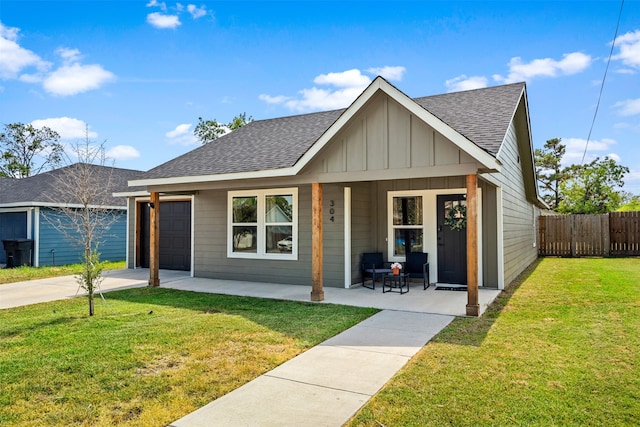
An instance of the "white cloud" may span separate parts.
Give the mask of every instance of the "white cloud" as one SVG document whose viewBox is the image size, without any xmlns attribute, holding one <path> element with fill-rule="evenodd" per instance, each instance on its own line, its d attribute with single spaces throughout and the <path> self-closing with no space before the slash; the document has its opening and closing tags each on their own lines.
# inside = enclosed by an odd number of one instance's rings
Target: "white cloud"
<svg viewBox="0 0 640 427">
<path fill-rule="evenodd" d="M 50 118 L 31 121 L 31 123 L 34 127 L 39 128 L 46 126 L 58 133 L 63 140 L 76 139 L 84 139 L 88 137 L 90 139 L 95 139 L 98 134 L 94 131 L 89 130 L 87 135 L 87 124 L 83 121 L 75 118 L 63 117 L 57 118 Z"/>
<path fill-rule="evenodd" d="M 162 10 L 167 12 L 167 8 L 165 3 L 163 2 L 159 2 L 156 0 L 151 0 L 148 4 L 147 2 L 146 7 L 158 7 Z"/>
<path fill-rule="evenodd" d="M 193 19 L 197 19 L 207 15 L 206 7 L 202 6 L 199 8 L 193 4 L 189 4 L 187 7 L 187 11 L 190 13 L 193 18 Z"/>
<path fill-rule="evenodd" d="M 48 93 L 59 96 L 67 96 L 74 95 L 98 88 L 104 84 L 115 79 L 115 75 L 97 64 L 85 65 L 74 63 L 75 64 L 63 65 L 45 77 L 43 83 L 43 87 Z"/>
<path fill-rule="evenodd" d="M 80 50 L 76 49 L 73 49 L 61 47 L 56 50 L 56 52 L 63 60 L 65 64 L 70 64 L 78 62 L 81 58 Z"/>
<path fill-rule="evenodd" d="M 562 142 L 566 147 L 566 151 L 562 161 L 563 166 L 568 166 L 572 164 L 579 164 L 581 163 L 587 140 L 579 138 L 562 138 Z M 605 153 L 610 150 L 617 144 L 615 140 L 606 138 L 599 140 L 590 140 L 585 158 L 585 163 L 593 160 L 597 157 L 608 156 L 617 160 L 621 157 L 613 152 Z"/>
<path fill-rule="evenodd" d="M 402 66 L 387 66 L 383 67 L 375 67 L 365 70 L 369 73 L 373 75 L 378 75 L 388 80 L 395 81 L 401 81 L 406 71 L 406 68 Z"/>
<path fill-rule="evenodd" d="M 613 107 L 618 109 L 618 114 L 622 116 L 631 116 L 640 114 L 640 98 L 635 99 L 630 99 L 618 102 Z"/>
<path fill-rule="evenodd" d="M 314 83 L 320 85 L 329 85 L 347 88 L 360 87 L 364 88 L 371 82 L 370 78 L 361 74 L 360 70 L 356 69 L 354 69 L 341 72 L 331 72 L 327 74 L 322 74 L 314 78 Z"/>
<path fill-rule="evenodd" d="M 190 130 L 191 124 L 179 124 L 174 130 L 170 131 L 165 134 L 168 138 L 173 138 L 181 136 L 186 134 L 190 132 Z"/>
<path fill-rule="evenodd" d="M 147 15 L 147 22 L 156 28 L 163 29 L 174 29 L 181 25 L 178 15 L 165 15 L 158 12 L 154 12 Z"/>
<path fill-rule="evenodd" d="M 293 111 L 303 112 L 344 108 L 352 103 L 372 81 L 370 77 L 365 75 L 358 69 L 352 69 L 341 72 L 332 72 L 316 76 L 313 81 L 316 86 L 298 91 L 298 97 L 292 97 L 284 95 L 278 95 L 274 96 L 266 94 L 259 95 L 259 99 L 269 104 L 276 105 L 280 104 Z M 393 67 L 388 66 L 379 68 L 370 68 L 365 71 L 373 74 L 377 72 L 384 73 L 391 80 L 401 79 L 405 71 L 404 67 L 399 66 Z"/>
<path fill-rule="evenodd" d="M 261 94 L 257 97 L 261 100 L 269 104 L 281 104 L 287 101 L 292 98 L 283 95 L 277 96 L 272 96 L 265 94 Z"/>
<path fill-rule="evenodd" d="M 54 51 L 61 57 L 62 65 L 52 71 L 53 64 L 42 60 L 37 54 L 18 45 L 17 40 L 19 29 L 5 27 L 0 22 L 0 79 L 18 79 L 24 83 L 35 84 L 41 84 L 48 93 L 60 96 L 69 96 L 95 89 L 114 79 L 115 75 L 98 64 L 84 65 L 80 63 L 81 55 L 80 50 L 62 47 Z"/>
<path fill-rule="evenodd" d="M 17 79 L 24 70 L 30 68 L 34 68 L 39 72 L 45 72 L 50 68 L 51 64 L 43 59 L 32 51 L 21 47 L 18 43 L 18 38 L 19 28 L 7 27 L 0 23 L 0 79 Z"/>
<path fill-rule="evenodd" d="M 169 144 L 178 144 L 186 146 L 195 145 L 199 143 L 198 139 L 193 134 L 190 129 L 192 125 L 190 124 L 180 124 L 174 129 L 166 133 L 165 135 L 169 140 Z"/>
<path fill-rule="evenodd" d="M 583 71 L 591 64 L 592 60 L 591 56 L 578 52 L 572 52 L 574 53 L 564 54 L 562 59 L 558 61 L 551 58 L 535 59 L 527 63 L 523 62 L 521 57 L 515 57 L 510 60 L 509 65 L 509 73 L 507 78 L 497 74 L 493 76 L 494 80 L 501 83 L 513 83 L 523 81 L 527 81 L 539 77 L 556 77 L 560 75 L 572 75 Z"/>
<path fill-rule="evenodd" d="M 640 69 L 640 30 L 636 30 L 633 32 L 629 32 L 616 38 L 615 43 L 619 50 L 617 55 L 612 56 L 612 59 L 622 61 L 622 63 L 633 68 Z"/>
<path fill-rule="evenodd" d="M 118 145 L 113 147 L 106 151 L 106 156 L 111 159 L 118 160 L 131 160 L 140 157 L 140 152 L 135 148 L 131 146 L 125 145 Z"/>
<path fill-rule="evenodd" d="M 476 89 L 483 88 L 487 87 L 488 83 L 488 78 L 481 76 L 475 76 L 469 77 L 464 74 L 449 80 L 446 80 L 445 83 L 448 92 L 453 92 Z"/>
<path fill-rule="evenodd" d="M 182 3 L 177 3 L 172 7 L 170 13 L 166 3 L 155 0 L 151 0 L 145 6 L 159 8 L 162 12 L 154 12 L 147 14 L 146 21 L 155 28 L 162 29 L 175 29 L 181 25 L 180 15 L 185 11 L 185 7 Z M 199 7 L 194 4 L 187 4 L 186 10 L 194 20 L 206 16 L 208 13 L 206 6 L 202 5 Z"/>
</svg>

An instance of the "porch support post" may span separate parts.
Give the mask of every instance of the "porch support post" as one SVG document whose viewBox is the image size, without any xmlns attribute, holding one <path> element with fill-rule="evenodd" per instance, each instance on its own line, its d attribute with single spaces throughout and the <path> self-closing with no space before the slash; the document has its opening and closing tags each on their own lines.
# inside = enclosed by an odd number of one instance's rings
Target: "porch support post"
<svg viewBox="0 0 640 427">
<path fill-rule="evenodd" d="M 312 282 L 311 301 L 324 301 L 323 280 L 323 211 L 322 206 L 323 202 L 322 183 L 313 182 L 312 185 Z"/>
<path fill-rule="evenodd" d="M 469 316 L 480 316 L 480 309 L 478 299 L 478 234 L 477 189 L 477 174 L 471 174 L 466 176 L 467 202 L 467 222 L 466 226 L 467 254 L 467 278 L 468 302 L 466 308 L 466 314 Z"/>
<path fill-rule="evenodd" d="M 160 204 L 159 192 L 151 192 L 150 199 L 150 213 L 149 220 L 150 224 L 149 261 L 149 270 L 150 274 L 149 279 L 149 286 L 153 286 L 156 287 L 160 285 L 159 274 L 159 228 L 160 220 L 159 216 Z"/>
</svg>

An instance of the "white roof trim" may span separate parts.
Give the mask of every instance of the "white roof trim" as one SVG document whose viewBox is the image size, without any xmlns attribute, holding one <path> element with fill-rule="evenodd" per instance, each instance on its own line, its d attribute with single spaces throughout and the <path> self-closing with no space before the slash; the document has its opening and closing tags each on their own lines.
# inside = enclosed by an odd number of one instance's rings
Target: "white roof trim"
<svg viewBox="0 0 640 427">
<path fill-rule="evenodd" d="M 179 184 L 224 181 L 263 178 L 293 176 L 297 174 L 295 167 L 290 168 L 286 168 L 265 170 L 225 174 L 190 176 L 162 178 L 135 180 L 129 181 L 129 186 L 143 186 L 162 185 Z"/>
<path fill-rule="evenodd" d="M 15 207 L 20 208 L 39 207 L 62 208 L 82 208 L 85 206 L 78 204 L 72 204 L 54 203 L 44 202 L 26 201 L 24 202 L 16 202 L 0 204 L 0 208 L 11 208 Z M 128 208 L 125 206 L 114 206 L 108 205 L 104 206 L 96 205 L 89 205 L 88 207 L 93 209 L 96 208 L 100 209 L 119 210 L 125 210 Z"/>
<path fill-rule="evenodd" d="M 145 190 L 140 191 L 122 192 L 112 193 L 113 198 L 114 197 L 148 197 L 151 193 Z"/>
</svg>

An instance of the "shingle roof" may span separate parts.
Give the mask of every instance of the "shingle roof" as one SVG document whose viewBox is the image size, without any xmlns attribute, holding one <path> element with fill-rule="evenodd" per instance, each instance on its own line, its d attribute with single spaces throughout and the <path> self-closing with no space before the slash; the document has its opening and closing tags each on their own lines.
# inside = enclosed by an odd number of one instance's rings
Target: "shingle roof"
<svg viewBox="0 0 640 427">
<path fill-rule="evenodd" d="M 524 88 L 525 83 L 515 83 L 507 85 L 457 92 L 414 99 L 414 101 L 471 141 L 488 152 L 495 156 L 500 148 L 516 109 Z"/>
<path fill-rule="evenodd" d="M 150 170 L 140 177 L 141 180 L 150 179 L 225 174 L 277 169 L 292 167 L 313 145 L 328 128 L 338 119 L 345 109 L 255 121 L 216 140 Z M 516 109 L 525 83 L 500 86 L 419 98 L 414 101 L 481 148 L 495 156 L 499 149 Z"/>
<path fill-rule="evenodd" d="M 75 168 L 77 164 L 68 166 L 29 177 L 18 179 L 8 178 L 0 179 L 0 206 L 7 204 L 18 205 L 22 203 L 28 204 L 49 203 L 76 203 L 79 201 L 63 200 L 64 195 L 55 198 L 55 190 L 59 179 L 63 178 L 69 168 Z M 101 182 L 107 182 L 107 178 L 111 173 L 111 186 L 110 193 L 129 190 L 127 185 L 129 180 L 136 179 L 145 172 L 136 170 L 116 168 L 94 165 L 90 165 L 98 177 L 104 177 Z M 110 197 L 106 202 L 111 206 L 126 206 L 126 198 Z"/>
</svg>

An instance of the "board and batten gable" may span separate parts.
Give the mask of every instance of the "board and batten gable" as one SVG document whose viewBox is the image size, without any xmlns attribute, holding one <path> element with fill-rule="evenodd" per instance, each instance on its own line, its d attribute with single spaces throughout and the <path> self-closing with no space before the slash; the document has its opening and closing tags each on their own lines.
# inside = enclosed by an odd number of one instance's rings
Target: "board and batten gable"
<svg viewBox="0 0 640 427">
<path fill-rule="evenodd" d="M 471 173 L 477 165 L 477 161 L 423 121 L 414 115 L 386 93 L 380 92 L 371 98 L 367 104 L 336 134 L 303 172 L 318 176 L 321 182 L 378 180 L 430 176 L 437 176 L 449 171 L 456 175 Z"/>
</svg>

